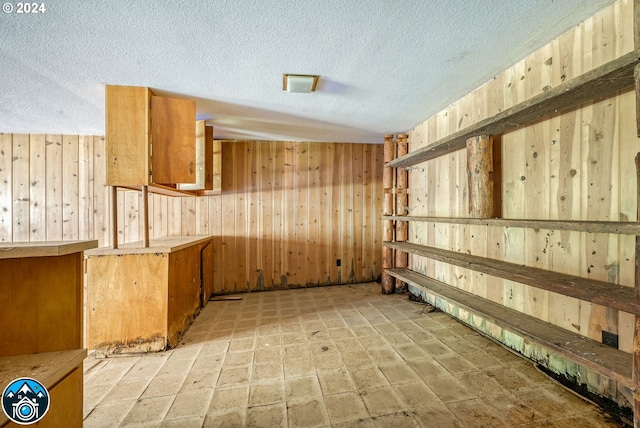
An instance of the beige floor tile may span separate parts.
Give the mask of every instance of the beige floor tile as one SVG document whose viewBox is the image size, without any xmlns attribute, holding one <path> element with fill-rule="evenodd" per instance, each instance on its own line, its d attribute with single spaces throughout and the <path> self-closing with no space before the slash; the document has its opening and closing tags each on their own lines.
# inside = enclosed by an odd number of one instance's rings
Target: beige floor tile
<svg viewBox="0 0 640 428">
<path fill-rule="evenodd" d="M 254 358 L 254 351 L 241 351 L 239 352 L 228 352 L 224 360 L 223 368 L 228 368 L 246 366 L 252 363 Z"/>
<path fill-rule="evenodd" d="M 254 407 L 247 409 L 246 424 L 247 427 L 274 427 L 272 428 L 281 427 L 285 428 L 288 426 L 287 419 L 287 411 L 285 403 L 276 404 Z"/>
<path fill-rule="evenodd" d="M 255 351 L 255 356 L 254 360 L 256 364 L 277 363 L 282 363 L 284 352 L 283 348 L 274 346 L 274 347 L 263 348 Z"/>
<path fill-rule="evenodd" d="M 322 397 L 322 391 L 317 376 L 307 376 L 285 380 L 285 395 L 287 403 L 293 403 L 304 402 L 314 397 Z"/>
<path fill-rule="evenodd" d="M 464 373 L 477 371 L 478 369 L 475 365 L 471 364 L 467 359 L 457 354 L 445 354 L 447 355 L 435 356 L 434 359 L 450 373 L 454 375 Z"/>
<path fill-rule="evenodd" d="M 161 377 L 154 377 L 140 397 L 145 399 L 153 397 L 168 396 L 175 396 L 180 390 L 185 379 L 185 374 L 174 376 L 170 376 L 166 375 Z"/>
<path fill-rule="evenodd" d="M 283 364 L 279 363 L 273 363 L 271 364 L 258 364 L 253 366 L 253 373 L 252 382 L 260 383 L 281 381 L 284 377 L 284 373 Z"/>
<path fill-rule="evenodd" d="M 179 393 L 192 392 L 200 392 L 205 393 L 214 389 L 216 385 L 220 373 L 219 369 L 214 371 L 191 371 L 183 383 Z"/>
<path fill-rule="evenodd" d="M 289 426 L 294 427 L 303 427 L 307 428 L 318 427 L 324 427 L 329 425 L 330 421 L 325 407 L 323 397 L 317 397 L 315 398 L 311 397 L 299 403 L 288 404 L 288 416 Z"/>
<path fill-rule="evenodd" d="M 159 426 L 163 420 L 174 400 L 176 396 L 170 395 L 169 396 L 165 396 L 142 399 L 137 401 L 125 418 L 122 423 L 123 426 L 131 427 L 150 426 Z"/>
<path fill-rule="evenodd" d="M 122 401 L 106 404 L 102 404 L 97 406 L 84 418 L 83 425 L 84 428 L 111 428 L 120 424 L 125 418 L 131 409 L 137 402 L 137 400 L 120 400 Z"/>
<path fill-rule="evenodd" d="M 139 380 L 127 381 L 121 381 L 117 383 L 101 401 L 102 404 L 105 404 L 117 402 L 124 400 L 138 399 L 148 387 L 150 380 L 148 379 L 137 379 Z"/>
<path fill-rule="evenodd" d="M 189 392 L 177 394 L 174 401 L 165 418 L 165 420 L 171 420 L 191 418 L 193 417 L 204 418 L 209 410 L 211 398 L 213 394 L 213 390 L 205 392 Z"/>
<path fill-rule="evenodd" d="M 412 382 L 420 381 L 420 377 L 405 363 L 393 363 L 391 364 L 380 365 L 379 368 L 389 383 L 393 385 Z"/>
<path fill-rule="evenodd" d="M 381 387 L 371 388 L 360 391 L 361 398 L 363 400 L 368 411 L 371 416 L 378 416 L 391 414 L 401 412 L 407 410 L 406 406 L 397 396 L 394 389 L 390 386 L 383 386 Z"/>
<path fill-rule="evenodd" d="M 316 375 L 316 369 L 312 358 L 303 358 L 301 359 L 285 359 L 284 363 L 284 367 L 285 379 L 293 378 L 311 375 Z"/>
<path fill-rule="evenodd" d="M 401 401 L 412 411 L 428 409 L 436 409 L 445 410 L 448 412 L 444 404 L 424 382 L 420 381 L 420 382 L 407 383 L 393 386 L 393 387 Z"/>
<path fill-rule="evenodd" d="M 241 410 L 235 410 L 229 411 L 225 413 L 210 413 L 206 415 L 204 422 L 203 428 L 235 428 L 243 426 L 246 416 L 246 408 Z"/>
<path fill-rule="evenodd" d="M 276 383 L 262 384 L 252 384 L 250 389 L 249 400 L 249 407 L 269 405 L 279 403 L 284 401 L 285 394 L 284 393 L 284 383 L 281 381 Z"/>
<path fill-rule="evenodd" d="M 251 372 L 251 368 L 247 366 L 248 367 L 229 368 L 227 369 L 223 368 L 220 373 L 216 386 L 221 387 L 235 386 L 240 385 L 249 384 Z"/>
<path fill-rule="evenodd" d="M 217 388 L 214 392 L 210 402 L 208 414 L 223 414 L 227 413 L 231 410 L 240 410 L 244 411 L 248 407 L 249 391 L 249 385 L 245 386 L 239 386 L 227 388 Z"/>
<path fill-rule="evenodd" d="M 328 395 L 343 393 L 358 390 L 350 375 L 347 370 L 339 370 L 337 371 L 324 371 L 318 372 L 318 377 L 322 390 L 323 395 L 327 396 Z"/>
<path fill-rule="evenodd" d="M 230 346 L 228 351 L 231 353 L 236 352 L 253 350 L 255 345 L 255 337 L 249 337 L 247 338 L 243 338 L 235 339 L 231 340 Z"/>
<path fill-rule="evenodd" d="M 404 361 L 394 348 L 388 345 L 384 345 L 386 346 L 373 349 L 367 349 L 367 350 L 373 361 L 379 364 L 400 363 L 404 363 Z"/>
<path fill-rule="evenodd" d="M 351 370 L 350 374 L 358 390 L 362 390 L 368 388 L 384 386 L 390 385 L 386 378 L 377 366 L 363 367 L 362 368 Z"/>
<path fill-rule="evenodd" d="M 351 422 L 370 417 L 361 398 L 358 394 L 351 392 L 332 395 L 325 395 L 324 399 L 327 412 L 332 424 L 336 424 L 346 422 Z"/>
<path fill-rule="evenodd" d="M 468 428 L 479 428 L 483 427 L 508 428 L 514 425 L 508 425 L 487 407 L 481 400 L 473 399 L 474 400 L 461 401 L 447 405 L 448 409 Z"/>
</svg>

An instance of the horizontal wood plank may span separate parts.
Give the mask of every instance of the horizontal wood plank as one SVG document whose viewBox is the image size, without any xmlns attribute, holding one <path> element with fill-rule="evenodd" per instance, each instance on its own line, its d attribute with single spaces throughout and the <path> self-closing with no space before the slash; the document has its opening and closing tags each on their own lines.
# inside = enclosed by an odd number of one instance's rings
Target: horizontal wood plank
<svg viewBox="0 0 640 428">
<path fill-rule="evenodd" d="M 575 231 L 594 233 L 604 233 L 634 235 L 640 235 L 640 222 L 618 222 L 596 221 L 573 221 L 551 220 L 490 218 L 486 219 L 445 217 L 408 216 L 382 216 L 386 220 L 413 221 L 438 223 L 459 224 L 463 224 L 498 227 L 511 227 L 520 228 Z"/>
<path fill-rule="evenodd" d="M 439 298 L 455 305 L 474 315 L 492 322 L 498 326 L 530 341 L 540 344 L 550 350 L 596 372 L 630 387 L 632 386 L 631 355 L 622 351 L 606 346 L 593 340 L 488 300 L 404 268 L 396 268 L 387 270 L 391 275 L 418 288 L 423 289 Z"/>
<path fill-rule="evenodd" d="M 87 241 L 60 241 L 38 242 L 6 242 L 0 243 L 0 259 L 5 259 L 29 257 L 38 257 L 61 256 L 84 251 L 98 246 L 98 240 L 89 240 Z"/>
<path fill-rule="evenodd" d="M 385 242 L 384 245 L 392 248 L 476 271 L 528 285 L 597 304 L 635 314 L 640 314 L 640 304 L 635 301 L 633 288 L 541 269 L 478 256 L 405 242 Z"/>
<path fill-rule="evenodd" d="M 635 50 L 618 58 L 516 105 L 493 116 L 480 121 L 464 129 L 449 135 L 433 143 L 387 163 L 385 166 L 394 168 L 407 167 L 465 148 L 467 138 L 479 135 L 498 135 L 506 133 L 554 114 L 565 112 L 588 102 L 596 102 L 617 91 L 634 86 L 634 68 L 640 56 L 640 51 Z"/>
</svg>

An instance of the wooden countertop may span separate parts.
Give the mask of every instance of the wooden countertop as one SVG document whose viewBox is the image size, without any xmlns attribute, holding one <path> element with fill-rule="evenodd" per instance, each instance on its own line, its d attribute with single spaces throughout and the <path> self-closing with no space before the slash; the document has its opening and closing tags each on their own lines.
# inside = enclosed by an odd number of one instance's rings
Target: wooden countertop
<svg viewBox="0 0 640 428">
<path fill-rule="evenodd" d="M 196 236 L 177 236 L 165 237 L 157 239 L 151 239 L 149 247 L 147 248 L 142 247 L 142 242 L 122 244 L 116 250 L 109 247 L 103 247 L 90 250 L 85 252 L 85 257 L 112 255 L 129 255 L 144 254 L 167 253 L 174 252 L 187 247 L 211 240 L 213 236 L 207 236 L 200 235 Z"/>
<path fill-rule="evenodd" d="M 61 256 L 79 252 L 98 247 L 98 240 L 89 240 L 87 241 L 60 241 L 38 242 L 4 242 L 0 243 L 0 259 L 5 259 L 29 257 Z"/>
<path fill-rule="evenodd" d="M 30 377 L 40 382 L 49 390 L 74 369 L 75 367 L 79 366 L 87 355 L 87 349 L 75 349 L 73 350 L 0 357 L 0 390 L 3 390 L 9 383 L 17 378 L 24 377 Z M 5 425 L 8 421 L 4 413 L 0 411 L 0 426 Z"/>
</svg>

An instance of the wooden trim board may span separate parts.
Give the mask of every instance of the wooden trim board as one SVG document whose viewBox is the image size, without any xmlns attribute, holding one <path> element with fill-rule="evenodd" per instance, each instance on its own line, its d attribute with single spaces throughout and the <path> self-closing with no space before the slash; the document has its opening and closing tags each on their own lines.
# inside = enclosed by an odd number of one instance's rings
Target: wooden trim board
<svg viewBox="0 0 640 428">
<path fill-rule="evenodd" d="M 571 80 L 561 84 L 484 120 L 438 140 L 433 143 L 387 163 L 385 166 L 395 168 L 412 166 L 431 159 L 465 148 L 467 138 L 479 135 L 500 135 L 514 130 L 526 124 L 535 122 L 551 115 L 564 112 L 588 102 L 597 101 L 617 91 L 634 85 L 634 68 L 640 56 L 640 51 L 634 50 L 601 66 L 591 70 Z"/>
<path fill-rule="evenodd" d="M 598 373 L 629 387 L 633 387 L 631 368 L 631 355 L 622 351 L 606 346 L 593 340 L 488 300 L 404 268 L 387 269 L 387 273 L 418 288 L 436 296 L 436 307 L 441 307 L 437 303 L 438 299 L 454 304 L 473 315 L 489 321 L 504 329 L 533 342 L 539 343 L 548 349 Z"/>
<path fill-rule="evenodd" d="M 640 304 L 634 300 L 634 288 L 621 286 L 606 282 L 589 279 L 522 265 L 431 247 L 419 245 L 407 242 L 384 242 L 385 246 L 410 253 L 502 278 L 594 303 L 634 314 L 640 314 Z"/>
</svg>

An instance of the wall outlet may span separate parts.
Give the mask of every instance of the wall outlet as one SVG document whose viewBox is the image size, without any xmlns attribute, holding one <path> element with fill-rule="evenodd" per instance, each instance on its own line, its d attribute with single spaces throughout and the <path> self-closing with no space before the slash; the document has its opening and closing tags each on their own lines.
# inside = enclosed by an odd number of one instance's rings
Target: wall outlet
<svg viewBox="0 0 640 428">
<path fill-rule="evenodd" d="M 618 335 L 613 333 L 608 332 L 603 330 L 602 333 L 602 343 L 605 345 L 618 349 Z"/>
<path fill-rule="evenodd" d="M 341 259 L 336 259 L 336 266 L 339 267 L 341 266 Z"/>
</svg>

